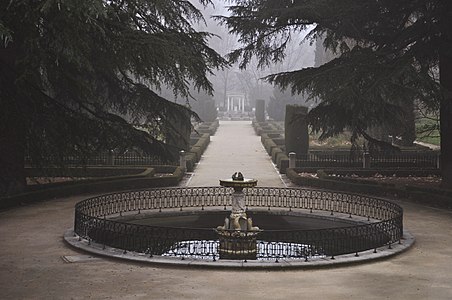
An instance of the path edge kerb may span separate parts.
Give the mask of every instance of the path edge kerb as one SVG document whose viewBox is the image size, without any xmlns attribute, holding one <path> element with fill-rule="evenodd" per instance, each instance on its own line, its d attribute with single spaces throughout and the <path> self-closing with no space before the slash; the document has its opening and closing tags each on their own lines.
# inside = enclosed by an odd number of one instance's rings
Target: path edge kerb
<svg viewBox="0 0 452 300">
<path fill-rule="evenodd" d="M 375 262 L 393 257 L 402 253 L 410 249 L 415 243 L 415 237 L 408 231 L 404 229 L 402 240 L 398 243 L 392 244 L 391 248 L 386 246 L 377 248 L 377 252 L 370 250 L 360 252 L 358 257 L 353 254 L 349 254 L 337 256 L 333 259 L 329 258 L 316 259 L 312 259 L 307 262 L 303 260 L 285 259 L 281 259 L 277 262 L 273 261 L 250 260 L 246 261 L 224 260 L 211 261 L 187 258 L 182 259 L 178 257 L 164 257 L 158 256 L 150 257 L 144 253 L 130 252 L 124 253 L 123 250 L 106 246 L 85 240 L 78 237 L 71 228 L 64 233 L 63 239 L 71 247 L 99 256 L 141 264 L 187 268 L 226 269 L 257 270 L 277 270 L 300 269 L 318 269 L 344 267 L 361 264 Z"/>
</svg>

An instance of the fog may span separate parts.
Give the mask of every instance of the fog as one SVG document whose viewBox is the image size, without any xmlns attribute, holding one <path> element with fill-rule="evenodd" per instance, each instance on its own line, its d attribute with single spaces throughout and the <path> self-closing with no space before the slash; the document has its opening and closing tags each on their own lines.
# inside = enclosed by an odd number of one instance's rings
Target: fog
<svg viewBox="0 0 452 300">
<path fill-rule="evenodd" d="M 236 62 L 230 68 L 223 70 L 214 70 L 214 75 L 208 76 L 214 87 L 213 99 L 216 106 L 221 110 L 227 106 L 227 96 L 232 94 L 245 96 L 248 110 L 253 108 L 256 99 L 263 99 L 269 102 L 275 93 L 280 94 L 279 88 L 275 88 L 261 79 L 267 75 L 287 71 L 291 71 L 307 67 L 314 66 L 315 60 L 315 44 L 311 45 L 303 40 L 308 31 L 294 35 L 287 48 L 285 60 L 281 62 L 264 68 L 258 68 L 257 60 L 253 59 L 245 70 L 241 70 Z M 212 5 L 204 7 L 196 1 L 192 3 L 202 11 L 206 23 L 201 22 L 193 26 L 199 31 L 204 31 L 216 35 L 209 39 L 209 46 L 214 49 L 223 56 L 240 46 L 237 37 L 229 33 L 227 28 L 221 25 L 212 17 L 217 16 L 228 16 L 227 3 L 224 1 L 214 0 Z M 194 100 L 189 100 L 190 105 L 197 107 L 195 101 L 204 101 L 200 98 L 206 98 L 206 96 L 193 91 Z M 168 99 L 174 98 L 169 91 L 162 90 L 162 95 Z M 295 102 L 305 103 L 304 97 L 300 95 L 295 95 Z M 174 100 L 180 103 L 187 100 L 176 98 Z"/>
<path fill-rule="evenodd" d="M 314 66 L 315 54 L 315 45 L 311 45 L 307 42 L 302 41 L 308 31 L 294 35 L 287 48 L 285 60 L 280 63 L 271 65 L 264 68 L 258 68 L 256 60 L 252 60 L 245 70 L 240 70 L 237 63 L 233 65 L 228 69 L 222 71 L 218 71 L 210 79 L 214 86 L 214 97 L 217 107 L 221 108 L 226 106 L 226 98 L 228 94 L 243 94 L 247 100 L 248 105 L 253 107 L 255 99 L 261 99 L 268 100 L 274 95 L 274 87 L 261 79 L 267 75 L 287 71 L 291 71 L 307 67 Z M 199 24 L 198 30 L 214 33 L 218 37 L 212 37 L 208 44 L 219 53 L 226 56 L 232 50 L 240 46 L 236 36 L 229 33 L 227 28 L 218 24 L 218 21 L 214 20 L 212 16 L 229 15 L 224 1 L 214 0 L 214 7 L 210 6 L 203 9 L 203 14 L 207 24 Z"/>
</svg>

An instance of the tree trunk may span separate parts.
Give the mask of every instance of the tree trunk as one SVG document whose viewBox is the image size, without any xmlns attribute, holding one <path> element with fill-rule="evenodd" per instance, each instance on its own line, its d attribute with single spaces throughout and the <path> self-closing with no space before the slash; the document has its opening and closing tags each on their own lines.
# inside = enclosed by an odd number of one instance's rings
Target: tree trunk
<svg viewBox="0 0 452 300">
<path fill-rule="evenodd" d="M 228 77 L 229 71 L 227 70 L 226 69 L 225 74 L 224 86 L 223 93 L 223 106 L 225 112 L 227 109 L 227 98 L 228 82 Z"/>
<path fill-rule="evenodd" d="M 28 125 L 25 110 L 24 96 L 20 94 L 17 85 L 17 78 L 15 66 L 15 48 L 11 45 L 10 47 L 0 50 L 0 110 L 1 114 L 0 121 L 0 195 L 8 195 L 24 191 L 26 185 L 24 165 L 25 143 L 25 133 Z"/>
<path fill-rule="evenodd" d="M 441 165 L 442 187 L 452 189 L 452 55 L 451 51 L 452 43 L 452 34 L 450 30 L 452 27 L 452 22 L 451 18 L 452 12 L 452 4 L 447 1 L 445 12 L 446 12 L 442 19 L 443 39 L 443 44 L 440 50 L 440 58 L 439 62 L 440 76 L 440 82 L 443 94 L 440 105 L 440 134 L 441 156 Z"/>
<path fill-rule="evenodd" d="M 440 134 L 441 156 L 441 164 L 442 186 L 446 188 L 452 188 L 452 57 L 449 55 L 440 55 L 440 80 L 443 91 L 443 97 L 440 104 Z"/>
</svg>

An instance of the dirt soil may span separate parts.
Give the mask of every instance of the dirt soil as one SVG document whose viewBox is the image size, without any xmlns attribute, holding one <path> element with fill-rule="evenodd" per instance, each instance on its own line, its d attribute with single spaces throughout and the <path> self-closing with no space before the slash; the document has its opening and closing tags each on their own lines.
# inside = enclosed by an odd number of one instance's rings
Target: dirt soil
<svg viewBox="0 0 452 300">
<path fill-rule="evenodd" d="M 388 183 L 398 185 L 407 185 L 423 187 L 429 187 L 436 188 L 440 187 L 441 182 L 441 178 L 437 176 L 433 176 L 419 177 L 415 176 L 403 177 L 389 176 L 385 176 L 378 174 L 374 176 L 370 177 L 346 176 L 339 176 L 345 178 L 351 178 L 355 179 L 368 180 L 383 183 Z M 299 173 L 298 175 L 303 177 L 318 178 L 317 174 L 313 173 Z M 331 175 L 332 177 L 337 176 L 335 175 Z"/>
<path fill-rule="evenodd" d="M 440 186 L 441 182 L 441 178 L 436 176 L 420 177 L 395 177 L 375 176 L 373 177 L 360 177 L 360 179 L 368 180 L 385 183 L 389 183 L 399 185 L 407 185 L 425 187 L 434 187 L 436 188 Z"/>
</svg>

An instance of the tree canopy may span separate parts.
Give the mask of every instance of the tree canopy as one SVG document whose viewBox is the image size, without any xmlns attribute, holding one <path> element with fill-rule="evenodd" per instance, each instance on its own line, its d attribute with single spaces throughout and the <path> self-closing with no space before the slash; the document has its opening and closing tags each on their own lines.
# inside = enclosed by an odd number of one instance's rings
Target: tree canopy
<svg viewBox="0 0 452 300">
<path fill-rule="evenodd" d="M 226 61 L 206 44 L 210 33 L 196 31 L 192 26 L 197 22 L 203 22 L 202 14 L 190 1 L 182 0 L 149 1 L 145 0 L 103 0 L 81 1 L 59 0 L 19 0 L 0 3 L 0 104 L 1 117 L 0 126 L 0 194 L 17 189 L 24 184 L 24 156 L 28 154 L 34 162 L 44 162 L 46 157 L 61 158 L 68 155 L 84 157 L 103 149 L 137 147 L 148 153 L 164 154 L 168 148 L 158 128 L 172 128 L 171 119 L 187 115 L 187 108 L 166 100 L 158 95 L 161 85 L 170 86 L 175 94 L 188 97 L 190 88 L 201 89 L 211 93 L 213 87 L 207 77 L 212 70 L 226 65 Z M 200 0 L 202 5 L 209 5 L 210 0 Z"/>
<path fill-rule="evenodd" d="M 303 92 L 320 101 L 319 105 L 310 111 L 308 119 L 314 130 L 321 132 L 323 137 L 333 136 L 347 128 L 351 129 L 355 137 L 361 135 L 374 142 L 379 143 L 370 136 L 368 130 L 382 122 L 402 122 L 405 117 L 403 108 L 411 105 L 415 99 L 430 109 L 441 109 L 441 146 L 443 182 L 446 186 L 452 184 L 452 143 L 448 137 L 452 136 L 452 50 L 452 3 L 447 0 L 347 0 L 343 1 L 325 0 L 236 0 L 229 8 L 231 16 L 219 18 L 234 33 L 239 35 L 242 46 L 230 53 L 230 59 L 240 62 L 242 68 L 246 68 L 252 57 L 257 57 L 261 66 L 284 59 L 287 44 L 290 39 L 304 30 L 310 31 L 307 37 L 311 42 L 322 39 L 324 47 L 336 53 L 336 58 L 318 67 L 269 75 L 265 79 L 284 88 L 289 88 L 295 93 Z"/>
</svg>

